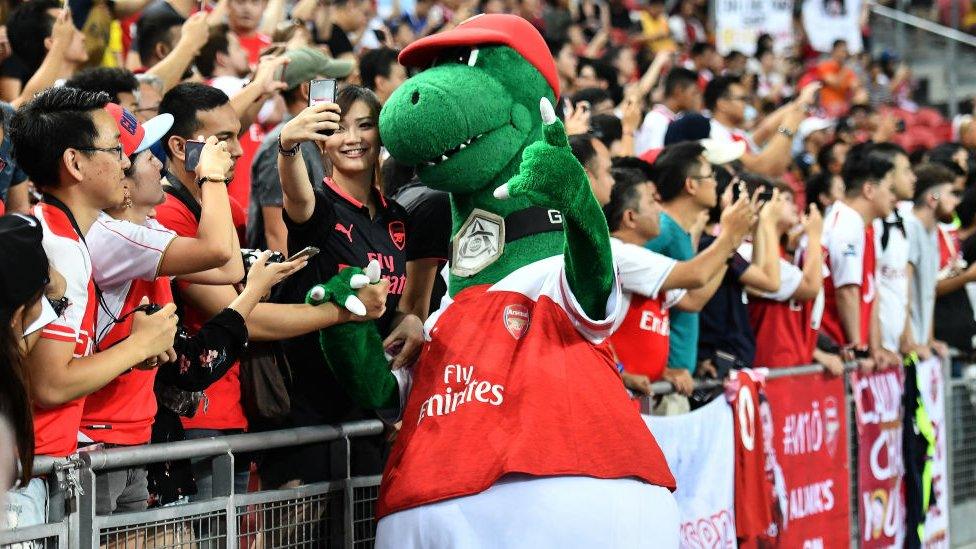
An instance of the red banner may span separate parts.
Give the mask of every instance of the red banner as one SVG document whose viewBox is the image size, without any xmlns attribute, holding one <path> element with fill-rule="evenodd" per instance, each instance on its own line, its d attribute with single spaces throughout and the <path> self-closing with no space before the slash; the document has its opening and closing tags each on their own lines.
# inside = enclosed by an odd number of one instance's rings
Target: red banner
<svg viewBox="0 0 976 549">
<path fill-rule="evenodd" d="M 831 548 L 845 548 L 850 545 L 848 440 L 844 404 L 844 384 L 841 378 L 816 374 L 767 380 L 765 392 L 771 409 L 772 426 L 763 425 L 774 442 L 774 461 L 768 462 L 778 503 L 772 535 L 781 547 L 810 549 Z"/>
<path fill-rule="evenodd" d="M 902 446 L 903 410 L 902 405 L 903 385 L 903 370 L 897 368 L 866 375 L 855 373 L 851 377 L 855 407 L 858 436 L 858 492 L 857 497 L 860 521 L 859 527 L 861 546 L 866 548 L 902 546 L 905 532 L 905 512 L 903 479 L 904 473 Z"/>
</svg>

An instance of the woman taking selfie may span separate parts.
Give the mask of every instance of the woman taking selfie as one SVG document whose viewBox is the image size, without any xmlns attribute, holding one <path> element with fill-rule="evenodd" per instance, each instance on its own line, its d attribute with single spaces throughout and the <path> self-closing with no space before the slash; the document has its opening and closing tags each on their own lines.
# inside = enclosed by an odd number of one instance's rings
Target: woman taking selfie
<svg viewBox="0 0 976 549">
<path fill-rule="evenodd" d="M 378 126 L 380 103 L 372 91 L 358 86 L 346 86 L 338 92 L 335 103 L 321 102 L 305 109 L 283 127 L 279 140 L 278 166 L 283 193 L 283 216 L 288 232 L 288 249 L 293 253 L 312 245 L 322 251 L 310 260 L 307 268 L 281 285 L 275 300 L 301 304 L 311 286 L 329 280 L 344 266 L 365 267 L 373 258 L 380 263 L 383 278 L 389 282 L 386 313 L 376 323 L 388 349 L 395 356 L 394 368 L 417 354 L 423 336 L 419 318 L 398 312 L 397 305 L 406 284 L 407 234 L 407 215 L 403 208 L 382 194 L 379 157 L 382 146 Z M 322 356 L 316 332 L 284 343 L 286 353 L 294 372 L 291 425 L 311 425 L 374 417 L 356 408 L 340 387 Z M 292 481 L 316 482 L 329 478 L 328 445 L 321 444 L 265 460 L 261 475 L 269 486 L 280 486 Z M 378 474 L 383 464 L 383 444 L 378 436 L 353 445 L 353 461 L 364 469 L 356 474 Z M 310 140 L 318 146 L 327 175 L 323 182 L 310 181 L 299 144 Z"/>
</svg>

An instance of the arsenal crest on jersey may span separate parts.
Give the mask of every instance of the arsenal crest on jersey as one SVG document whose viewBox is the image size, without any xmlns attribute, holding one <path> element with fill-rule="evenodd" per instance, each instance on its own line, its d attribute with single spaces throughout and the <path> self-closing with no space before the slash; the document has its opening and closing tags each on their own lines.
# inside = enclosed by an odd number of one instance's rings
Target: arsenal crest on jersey
<svg viewBox="0 0 976 549">
<path fill-rule="evenodd" d="M 504 323 L 506 328 L 513 337 L 517 340 L 522 338 L 528 330 L 530 322 L 530 313 L 526 306 L 519 304 L 513 304 L 505 307 L 503 314 Z"/>
<path fill-rule="evenodd" d="M 388 224 L 388 230 L 392 241 L 398 250 L 404 250 L 406 237 L 404 223 L 400 221 L 394 221 Z"/>
</svg>

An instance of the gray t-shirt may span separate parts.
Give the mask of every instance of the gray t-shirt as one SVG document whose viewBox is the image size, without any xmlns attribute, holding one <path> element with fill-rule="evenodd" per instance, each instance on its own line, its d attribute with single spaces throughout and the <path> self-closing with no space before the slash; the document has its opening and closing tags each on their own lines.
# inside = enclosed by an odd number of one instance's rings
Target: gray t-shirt
<svg viewBox="0 0 976 549">
<path fill-rule="evenodd" d="M 911 311 L 911 324 L 915 341 L 918 345 L 927 343 L 931 333 L 936 295 L 935 291 L 939 264 L 939 250 L 937 229 L 927 230 L 916 216 L 906 212 L 903 216 L 909 243 L 909 262 L 914 270 L 910 285 Z"/>
<path fill-rule="evenodd" d="M 265 249 L 267 245 L 265 234 L 265 226 L 261 207 L 272 206 L 282 207 L 283 201 L 280 178 L 277 166 L 278 149 L 277 140 L 284 125 L 292 116 L 288 117 L 266 135 L 255 155 L 251 169 L 251 190 L 247 229 L 247 245 L 252 248 Z M 317 146 L 312 142 L 303 142 L 300 147 L 312 186 L 319 189 L 325 176 L 325 169 Z"/>
</svg>

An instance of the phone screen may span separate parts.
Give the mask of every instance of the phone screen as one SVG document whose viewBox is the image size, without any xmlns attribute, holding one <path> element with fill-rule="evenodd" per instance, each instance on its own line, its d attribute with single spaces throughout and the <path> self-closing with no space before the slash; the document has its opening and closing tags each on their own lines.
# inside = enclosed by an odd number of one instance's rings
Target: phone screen
<svg viewBox="0 0 976 549">
<path fill-rule="evenodd" d="M 297 253 L 288 258 L 286 261 L 289 262 L 302 258 L 309 259 L 317 254 L 321 251 L 315 247 L 310 246 L 303 249 Z"/>
<path fill-rule="evenodd" d="M 324 102 L 335 103 L 337 88 L 337 83 L 335 79 L 318 79 L 310 81 L 309 94 L 309 106 Z"/>
<path fill-rule="evenodd" d="M 191 140 L 186 140 L 185 151 L 184 169 L 188 172 L 194 172 L 199 162 L 202 149 L 205 143 L 201 141 Z"/>
</svg>

